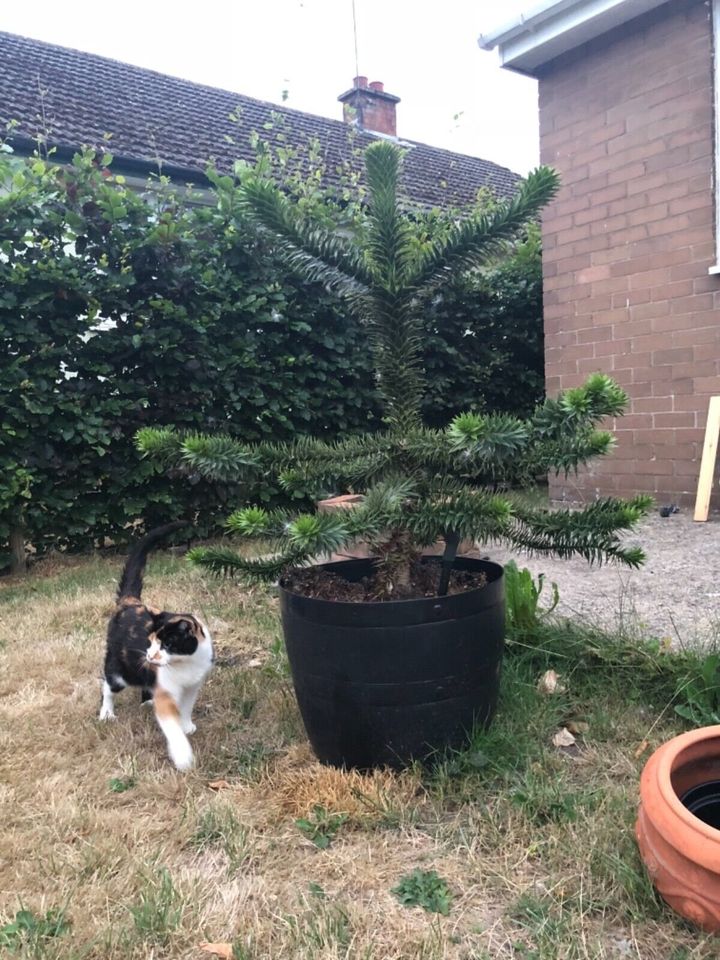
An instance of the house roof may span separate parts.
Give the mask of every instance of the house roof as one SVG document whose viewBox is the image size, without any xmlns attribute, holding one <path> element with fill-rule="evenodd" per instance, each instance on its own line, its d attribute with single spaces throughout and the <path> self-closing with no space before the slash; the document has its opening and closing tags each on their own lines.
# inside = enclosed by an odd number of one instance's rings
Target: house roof
<svg viewBox="0 0 720 960">
<path fill-rule="evenodd" d="M 669 0 L 541 0 L 500 28 L 480 35 L 478 42 L 482 49 L 491 50 L 498 46 L 502 65 L 517 72 L 537 76 L 546 63 L 564 53 L 630 20 L 662 5 Z"/>
<path fill-rule="evenodd" d="M 256 160 L 253 134 L 278 140 L 304 154 L 310 142 L 317 139 L 325 164 L 325 182 L 332 187 L 340 184 L 340 166 L 362 168 L 359 150 L 383 135 L 358 131 L 344 123 L 94 55 L 0 31 L 0 123 L 17 122 L 8 138 L 16 149 L 30 149 L 35 138 L 46 130 L 48 142 L 57 148 L 60 159 L 83 145 L 99 146 L 105 133 L 113 134 L 109 147 L 116 169 L 145 175 L 157 170 L 160 159 L 164 173 L 189 181 L 205 182 L 204 169 L 212 158 L 220 169 L 230 169 L 237 159 Z M 489 161 L 416 142 L 398 140 L 407 151 L 403 169 L 404 191 L 414 201 L 428 207 L 472 203 L 481 187 L 488 187 L 500 198 L 512 193 L 520 177 L 512 171 Z"/>
</svg>

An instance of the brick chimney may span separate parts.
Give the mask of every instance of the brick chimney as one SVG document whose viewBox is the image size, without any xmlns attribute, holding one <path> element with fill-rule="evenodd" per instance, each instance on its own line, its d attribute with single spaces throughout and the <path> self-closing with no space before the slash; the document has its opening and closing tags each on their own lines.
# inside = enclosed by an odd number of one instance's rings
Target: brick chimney
<svg viewBox="0 0 720 960">
<path fill-rule="evenodd" d="M 337 98 L 343 105 L 343 118 L 346 123 L 354 125 L 363 130 L 384 134 L 396 137 L 396 105 L 401 99 L 384 91 L 383 83 L 375 81 L 369 83 L 366 76 L 356 76 L 353 82 L 353 87 Z"/>
</svg>

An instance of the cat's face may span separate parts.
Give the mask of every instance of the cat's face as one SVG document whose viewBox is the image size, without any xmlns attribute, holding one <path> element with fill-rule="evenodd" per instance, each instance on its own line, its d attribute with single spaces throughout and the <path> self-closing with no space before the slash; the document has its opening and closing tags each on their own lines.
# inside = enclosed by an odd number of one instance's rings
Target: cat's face
<svg viewBox="0 0 720 960">
<path fill-rule="evenodd" d="M 163 666 L 180 657 L 190 657 L 196 652 L 199 644 L 204 638 L 203 627 L 192 615 L 160 613 L 156 618 L 155 627 L 149 638 L 149 644 L 146 656 L 147 661 L 154 666 Z"/>
</svg>

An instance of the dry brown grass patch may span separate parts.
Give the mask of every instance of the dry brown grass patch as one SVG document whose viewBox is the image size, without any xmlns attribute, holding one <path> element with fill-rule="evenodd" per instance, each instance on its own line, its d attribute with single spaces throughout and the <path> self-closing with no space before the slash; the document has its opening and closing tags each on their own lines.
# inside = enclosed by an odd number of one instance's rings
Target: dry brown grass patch
<svg viewBox="0 0 720 960">
<path fill-rule="evenodd" d="M 387 820 L 394 817 L 401 820 L 408 811 L 417 809 L 427 800 L 419 772 L 409 770 L 398 772 L 386 769 L 363 772 L 355 770 L 342 770 L 322 765 L 315 760 L 307 743 L 290 748 L 268 773 L 264 785 L 269 803 L 279 816 L 298 818 L 308 816 L 318 805 L 330 814 L 346 814 L 351 822 L 362 823 Z"/>
</svg>

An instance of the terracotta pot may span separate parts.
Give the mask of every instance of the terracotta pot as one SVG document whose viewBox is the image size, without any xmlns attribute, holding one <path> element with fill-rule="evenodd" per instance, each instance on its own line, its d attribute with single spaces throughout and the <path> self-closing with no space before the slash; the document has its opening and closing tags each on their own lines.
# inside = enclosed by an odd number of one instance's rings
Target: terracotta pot
<svg viewBox="0 0 720 960">
<path fill-rule="evenodd" d="M 641 855 L 654 885 L 665 901 L 682 916 L 710 932 L 720 933 L 720 831 L 695 815 L 680 800 L 693 788 L 712 781 L 720 781 L 720 725 L 698 729 L 669 740 L 652 755 L 642 773 L 640 785 L 640 804 L 636 832 Z M 717 815 L 720 804 L 716 803 L 713 810 Z M 698 815 L 707 816 L 707 811 L 698 811 Z"/>
</svg>

